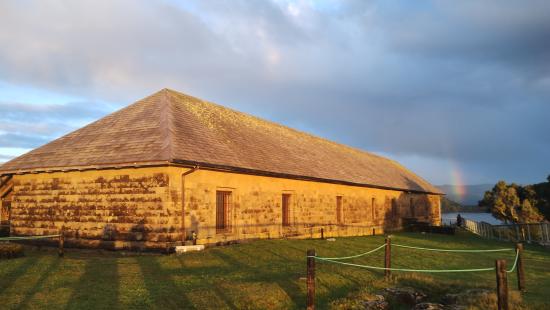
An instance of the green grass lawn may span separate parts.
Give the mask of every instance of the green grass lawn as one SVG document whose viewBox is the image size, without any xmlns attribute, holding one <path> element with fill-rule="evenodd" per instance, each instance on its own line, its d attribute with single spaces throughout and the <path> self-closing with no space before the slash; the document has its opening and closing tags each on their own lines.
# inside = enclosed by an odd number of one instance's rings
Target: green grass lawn
<svg viewBox="0 0 550 310">
<path fill-rule="evenodd" d="M 26 257 L 0 261 L 0 309 L 46 308 L 51 309 L 126 309 L 130 308 L 187 309 L 280 309 L 305 308 L 305 254 L 307 249 L 314 248 L 319 256 L 339 256 L 355 254 L 374 248 L 384 242 L 383 236 L 340 238 L 333 242 L 322 240 L 265 240 L 223 247 L 213 247 L 204 251 L 177 256 L 77 250 L 69 249 L 63 259 L 58 258 L 54 249 L 38 249 L 26 248 Z M 396 274 L 396 280 L 390 284 L 383 281 L 383 271 L 373 271 L 352 267 L 317 262 L 317 304 L 320 309 L 328 308 L 330 302 L 362 290 L 374 292 L 387 285 L 407 285 L 420 288 L 436 299 L 448 292 L 455 292 L 470 288 L 495 289 L 495 272 L 424 275 Z M 511 266 L 514 256 L 513 251 L 492 253 L 441 253 L 418 251 L 393 247 L 393 267 L 432 269 L 493 267 L 495 258 L 504 258 Z M 526 246 L 525 257 L 527 292 L 523 294 L 525 303 L 533 308 L 550 308 L 550 251 L 536 246 Z M 406 233 L 393 235 L 393 243 L 442 248 L 492 248 L 513 247 L 513 244 L 482 239 L 466 233 L 453 236 Z M 366 257 L 358 258 L 350 262 L 383 266 L 383 250 Z M 516 290 L 515 273 L 509 276 L 509 289 Z"/>
</svg>

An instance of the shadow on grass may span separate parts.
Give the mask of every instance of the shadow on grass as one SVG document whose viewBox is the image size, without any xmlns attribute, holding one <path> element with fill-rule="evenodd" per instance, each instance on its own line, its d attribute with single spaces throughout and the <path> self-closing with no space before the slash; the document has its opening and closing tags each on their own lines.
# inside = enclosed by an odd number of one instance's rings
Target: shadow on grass
<svg viewBox="0 0 550 310">
<path fill-rule="evenodd" d="M 36 263 L 35 259 L 30 257 L 23 258 L 19 258 L 16 260 L 21 260 L 20 264 L 15 267 L 4 275 L 1 276 L 0 285 L 0 292 L 3 292 L 13 283 L 20 277 L 25 275 L 30 267 Z M 6 261 L 0 261 L 0 262 L 4 263 Z"/>
<path fill-rule="evenodd" d="M 73 286 L 73 291 L 65 309 L 116 309 L 118 305 L 118 290 L 119 280 L 116 259 L 91 259 L 85 261 L 84 267 L 85 271 Z"/>
<path fill-rule="evenodd" d="M 52 273 L 57 270 L 60 264 L 61 260 L 60 258 L 55 257 L 48 266 L 45 266 L 41 269 L 46 270 L 40 276 L 40 277 L 29 291 L 25 295 L 23 301 L 19 304 L 18 309 L 26 309 L 28 304 L 36 294 L 40 292 L 43 284 Z"/>
<path fill-rule="evenodd" d="M 212 251 L 212 254 L 217 256 L 238 270 L 247 270 L 249 273 L 254 275 L 255 281 L 261 281 L 269 283 L 276 283 L 290 298 L 295 307 L 303 308 L 305 305 L 305 299 L 301 291 L 300 286 L 296 284 L 295 280 L 290 277 L 285 273 L 267 271 L 261 268 L 245 264 L 231 256 L 221 251 Z M 228 297 L 222 297 L 224 300 Z"/>
<path fill-rule="evenodd" d="M 225 276 L 229 275 L 233 272 L 237 271 L 233 265 L 210 267 L 190 267 L 186 266 L 185 260 L 183 255 L 177 257 L 181 267 L 179 271 L 181 275 L 193 276 L 199 279 L 200 284 L 192 288 L 195 289 L 202 289 L 206 288 L 213 291 L 215 294 L 227 309 L 238 309 L 231 298 L 220 288 L 219 283 Z M 246 281 L 247 277 L 240 279 Z M 207 279 L 211 277 L 214 281 Z"/>
<path fill-rule="evenodd" d="M 221 288 L 217 285 L 212 285 L 212 288 L 216 294 L 225 304 L 228 308 L 229 309 L 236 310 L 239 308 L 235 306 L 233 302 Z"/>
<path fill-rule="evenodd" d="M 316 298 L 319 305 L 327 304 L 331 301 L 348 295 L 350 291 L 356 290 L 362 286 L 368 286 L 376 277 L 383 277 L 383 272 L 374 271 L 358 270 L 353 267 L 342 266 L 329 264 L 318 261 L 316 263 L 316 279 L 317 294 Z M 298 247 L 291 245 L 287 245 L 286 248 L 293 250 L 302 258 L 304 268 L 292 273 L 297 278 L 306 276 L 306 254 L 304 250 Z M 301 299 L 299 305 L 305 303 L 305 293 L 300 294 Z M 274 255 L 281 256 L 272 249 L 264 249 Z M 304 287 L 304 293 L 306 284 L 304 280 L 300 285 Z M 320 287 L 323 287 L 326 293 L 321 293 Z"/>
<path fill-rule="evenodd" d="M 178 286 L 172 279 L 173 273 L 167 270 L 163 269 L 158 260 L 158 257 L 153 258 L 149 257 L 138 257 L 137 261 L 144 279 L 145 285 L 156 306 L 161 309 L 176 309 L 180 308 L 189 309 L 197 309 L 187 297 L 184 289 Z"/>
</svg>

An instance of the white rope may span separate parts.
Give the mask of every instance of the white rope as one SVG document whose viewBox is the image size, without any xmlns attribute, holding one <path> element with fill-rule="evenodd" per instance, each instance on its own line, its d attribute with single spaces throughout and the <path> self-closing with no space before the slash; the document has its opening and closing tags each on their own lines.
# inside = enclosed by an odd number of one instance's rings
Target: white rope
<svg viewBox="0 0 550 310">
<path fill-rule="evenodd" d="M 339 260 L 343 260 L 355 258 L 370 254 L 377 251 L 386 246 L 386 243 L 383 244 L 376 248 L 367 252 L 355 255 L 343 257 L 335 257 L 329 258 L 331 257 L 315 257 L 321 259 Z"/>
<path fill-rule="evenodd" d="M 7 241 L 26 240 L 31 240 L 38 239 L 53 238 L 61 236 L 58 234 L 56 235 L 51 235 L 33 236 L 20 236 L 8 237 L 0 238 L 0 241 Z"/>
</svg>

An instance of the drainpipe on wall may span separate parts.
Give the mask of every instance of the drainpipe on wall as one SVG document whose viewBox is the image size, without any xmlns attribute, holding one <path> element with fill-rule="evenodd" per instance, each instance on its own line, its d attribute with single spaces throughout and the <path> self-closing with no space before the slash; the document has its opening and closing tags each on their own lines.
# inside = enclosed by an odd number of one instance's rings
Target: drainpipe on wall
<svg viewBox="0 0 550 310">
<path fill-rule="evenodd" d="M 185 177 L 190 174 L 198 170 L 200 166 L 196 165 L 198 166 L 195 166 L 191 169 L 183 173 L 182 173 L 181 177 L 182 201 L 182 209 L 181 207 L 182 213 L 182 245 L 184 245 L 186 240 L 185 223 Z"/>
</svg>

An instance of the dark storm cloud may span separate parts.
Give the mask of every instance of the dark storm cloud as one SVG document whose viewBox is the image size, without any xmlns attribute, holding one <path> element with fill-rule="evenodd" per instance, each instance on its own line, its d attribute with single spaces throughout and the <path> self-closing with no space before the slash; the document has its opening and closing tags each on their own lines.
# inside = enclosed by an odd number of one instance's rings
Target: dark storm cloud
<svg viewBox="0 0 550 310">
<path fill-rule="evenodd" d="M 515 65 L 524 66 L 528 65 L 532 70 L 539 68 L 548 74 L 548 65 L 550 58 L 550 43 L 547 39 L 550 34 L 550 29 L 547 15 L 550 10 L 550 3 L 546 1 L 531 1 L 529 3 L 514 1 L 494 2 L 482 1 L 458 1 L 452 4 L 438 3 L 429 12 L 423 11 L 408 14 L 404 11 L 396 12 L 393 17 L 401 19 L 400 23 L 395 24 L 389 28 L 391 45 L 406 54 L 416 53 L 424 57 L 456 60 L 460 62 L 471 60 L 483 61 L 485 63 L 498 63 L 506 66 Z"/>
<path fill-rule="evenodd" d="M 397 157 L 418 156 L 426 161 L 446 161 L 461 166 L 473 181 L 505 178 L 521 182 L 535 181 L 549 172 L 550 141 L 547 134 L 550 130 L 550 103 L 550 20 L 546 17 L 550 4 L 546 1 L 473 1 L 397 2 L 360 0 L 339 2 L 275 1 L 187 2 L 111 1 L 0 2 L 0 81 L 72 94 L 95 100 L 115 101 L 125 104 L 167 86 L 345 143 Z M 7 143 L 6 134 L 26 135 L 30 144 L 33 136 L 45 137 L 43 131 L 67 132 L 65 119 L 85 115 L 99 117 L 105 113 L 75 104 L 66 112 L 25 111 L 23 107 L 0 105 L 0 118 L 9 123 L 0 129 Z M 57 129 L 24 125 L 40 118 L 48 115 L 42 126 L 51 126 Z M 416 172 L 435 176 L 435 169 L 427 164 Z"/>
</svg>

